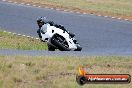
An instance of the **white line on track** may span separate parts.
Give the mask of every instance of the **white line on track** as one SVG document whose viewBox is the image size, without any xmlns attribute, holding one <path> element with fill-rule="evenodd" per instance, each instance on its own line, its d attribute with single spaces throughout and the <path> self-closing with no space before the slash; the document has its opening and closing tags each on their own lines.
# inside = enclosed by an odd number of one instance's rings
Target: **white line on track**
<svg viewBox="0 0 132 88">
<path fill-rule="evenodd" d="M 25 4 L 29 6 L 31 5 L 29 4 Z"/>
<path fill-rule="evenodd" d="M 115 18 L 117 17 L 110 17 L 114 19 Z"/>
<path fill-rule="evenodd" d="M 101 15 L 96 15 L 99 16 L 103 16 Z"/>
<path fill-rule="evenodd" d="M 130 20 L 126 19 L 124 20 L 128 21 Z"/>
<path fill-rule="evenodd" d="M 23 5 L 26 3 L 21 3 Z"/>
<path fill-rule="evenodd" d="M 53 10 L 55 8 L 49 8 Z"/>
<path fill-rule="evenodd" d="M 6 32 L 8 31 L 4 31 L 2 32 Z"/>
<path fill-rule="evenodd" d="M 18 33 L 13 33 L 11 34 L 16 35 Z"/>
<path fill-rule="evenodd" d="M 11 32 L 3 30 L 4 33 L 7 33 L 15 35 L 21 36 L 34 39 L 39 40 L 39 38 L 35 38 L 30 36 L 20 34 L 13 32 Z M 0 28 L 1 28 L 1 27 L 0 26 Z"/>
<path fill-rule="evenodd" d="M 128 21 L 132 21 L 132 20 L 120 18 L 115 17 L 111 17 L 109 18 L 115 19 Z M 80 14 L 81 12 L 78 12 L 70 11 L 66 9 L 64 10 L 62 10 L 66 12 L 67 12 Z M 34 5 L 22 3 L 19 4 L 21 4 L 31 6 L 37 7 L 41 8 L 41 6 L 38 6 L 34 4 Z M 19 2 L 15 2 L 8 0 L 10 1 L 6 0 L 1 0 L 4 2 L 8 2 L 12 3 L 10 2 L 17 4 Z M 61 9 L 57 9 L 48 7 L 46 6 L 47 7 L 43 7 L 47 9 L 52 9 L 60 11 L 62 11 Z M 97 15 L 92 13 L 88 15 L 94 15 L 99 16 L 106 17 L 106 18 L 110 16 Z M 82 13 L 83 14 L 87 14 L 89 13 L 84 13 L 86 12 Z"/>
<path fill-rule="evenodd" d="M 84 15 L 88 13 L 83 13 Z"/>
<path fill-rule="evenodd" d="M 107 18 L 109 16 L 103 16 Z"/>
<path fill-rule="evenodd" d="M 10 34 L 11 34 L 11 32 L 7 32 Z"/>
<path fill-rule="evenodd" d="M 29 38 L 31 37 L 29 36 L 25 36 Z"/>
<path fill-rule="evenodd" d="M 13 2 L 16 4 L 17 4 L 17 2 Z"/>
<path fill-rule="evenodd" d="M 40 39 L 38 38 L 34 38 L 38 40 Z"/>
<path fill-rule="evenodd" d="M 5 2 L 7 0 L 1 0 Z"/>
<path fill-rule="evenodd" d="M 36 5 L 32 5 L 35 7 L 36 7 Z"/>
<path fill-rule="evenodd" d="M 55 9 L 59 11 L 61 10 L 59 9 Z"/>
<path fill-rule="evenodd" d="M 16 34 L 19 36 L 21 36 L 21 34 Z"/>
<path fill-rule="evenodd" d="M 8 1 L 10 3 L 13 1 Z"/>
<path fill-rule="evenodd" d="M 80 14 L 80 12 L 75 12 L 78 14 Z"/>
<path fill-rule="evenodd" d="M 48 9 L 50 7 L 43 7 Z"/>
<path fill-rule="evenodd" d="M 24 37 L 27 35 L 22 35 Z"/>
<path fill-rule="evenodd" d="M 69 10 L 62 10 L 66 12 Z"/>
<path fill-rule="evenodd" d="M 73 11 L 68 11 L 71 13 L 73 13 Z"/>
</svg>

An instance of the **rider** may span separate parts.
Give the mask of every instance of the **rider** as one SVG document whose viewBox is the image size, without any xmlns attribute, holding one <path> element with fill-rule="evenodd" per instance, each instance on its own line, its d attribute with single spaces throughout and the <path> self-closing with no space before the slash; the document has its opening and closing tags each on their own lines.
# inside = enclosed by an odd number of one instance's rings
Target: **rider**
<svg viewBox="0 0 132 88">
<path fill-rule="evenodd" d="M 44 21 L 47 19 L 44 17 L 45 18 L 41 17 L 37 19 L 37 23 L 39 27 L 38 31 L 37 32 L 40 38 L 42 38 L 40 34 L 40 30 L 44 24 L 48 23 L 49 24 L 52 26 L 54 26 L 63 30 L 64 30 L 64 33 L 65 31 L 68 32 L 71 37 L 72 37 L 76 36 L 72 33 L 71 33 L 64 28 L 64 26 L 56 24 L 52 21 Z"/>
<path fill-rule="evenodd" d="M 37 32 L 41 41 L 43 41 L 42 38 L 41 33 L 41 29 L 43 26 L 44 25 L 48 23 L 49 24 L 52 26 L 54 26 L 63 30 L 64 30 L 65 33 L 65 31 L 68 32 L 71 37 L 74 37 L 75 35 L 71 33 L 64 28 L 64 26 L 56 24 L 55 25 L 53 21 L 44 21 L 47 19 L 44 17 L 45 18 L 41 17 L 37 19 L 37 23 L 39 27 L 39 30 L 38 28 Z M 50 51 L 54 51 L 55 49 L 51 46 L 48 44 L 48 50 Z"/>
</svg>

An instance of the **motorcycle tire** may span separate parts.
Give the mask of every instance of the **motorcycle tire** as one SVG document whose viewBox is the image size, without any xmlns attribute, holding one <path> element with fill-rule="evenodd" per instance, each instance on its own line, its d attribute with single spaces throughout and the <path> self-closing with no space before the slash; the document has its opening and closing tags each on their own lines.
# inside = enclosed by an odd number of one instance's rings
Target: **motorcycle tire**
<svg viewBox="0 0 132 88">
<path fill-rule="evenodd" d="M 61 51 L 70 51 L 70 49 L 69 49 L 63 45 L 60 43 L 62 42 L 60 42 L 56 39 L 54 37 L 51 39 L 51 43 L 55 45 L 57 47 L 59 47 L 57 48 Z"/>
<path fill-rule="evenodd" d="M 48 45 L 48 51 L 55 51 L 55 48 L 50 45 Z"/>
</svg>

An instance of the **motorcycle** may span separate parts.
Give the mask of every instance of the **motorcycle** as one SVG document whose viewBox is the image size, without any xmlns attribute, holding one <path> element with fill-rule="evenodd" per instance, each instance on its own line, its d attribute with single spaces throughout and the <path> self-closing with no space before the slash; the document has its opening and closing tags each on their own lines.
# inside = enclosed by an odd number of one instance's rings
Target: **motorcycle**
<svg viewBox="0 0 132 88">
<path fill-rule="evenodd" d="M 75 38 L 74 35 L 71 35 L 68 33 L 69 32 L 61 29 L 64 28 L 63 26 L 59 25 L 55 25 L 47 23 L 46 25 L 45 23 L 42 27 L 40 32 L 42 37 L 42 41 L 44 41 L 48 43 L 48 45 L 52 46 L 53 48 L 58 49 L 61 51 L 81 51 L 82 49 L 80 45 Z"/>
</svg>

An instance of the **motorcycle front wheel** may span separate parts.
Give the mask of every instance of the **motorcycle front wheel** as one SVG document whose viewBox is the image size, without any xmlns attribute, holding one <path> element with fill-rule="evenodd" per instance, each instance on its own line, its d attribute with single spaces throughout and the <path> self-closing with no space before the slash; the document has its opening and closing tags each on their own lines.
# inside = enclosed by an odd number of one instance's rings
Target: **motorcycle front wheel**
<svg viewBox="0 0 132 88">
<path fill-rule="evenodd" d="M 57 48 L 61 51 L 70 51 L 70 50 L 66 44 L 64 43 L 64 39 L 62 39 L 62 38 L 58 36 L 55 36 L 51 38 L 51 43 L 57 47 L 59 47 Z"/>
</svg>

